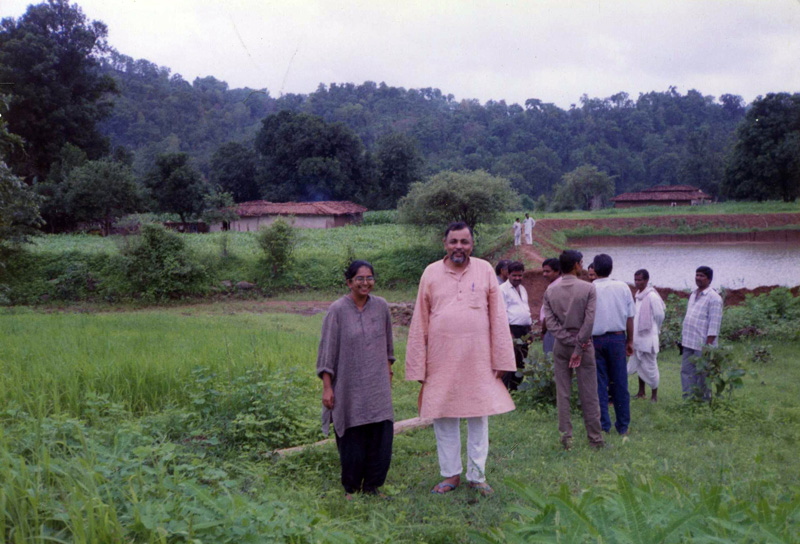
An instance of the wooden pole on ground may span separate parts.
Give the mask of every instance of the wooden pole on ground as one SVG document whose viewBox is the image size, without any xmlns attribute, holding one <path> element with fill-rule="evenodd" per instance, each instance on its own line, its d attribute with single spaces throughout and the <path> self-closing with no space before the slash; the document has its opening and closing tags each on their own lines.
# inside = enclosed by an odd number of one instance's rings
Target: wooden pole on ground
<svg viewBox="0 0 800 544">
<path fill-rule="evenodd" d="M 400 421 L 394 423 L 394 433 L 395 435 L 415 429 L 431 426 L 434 421 L 431 419 L 424 419 L 418 417 Z M 267 455 L 275 455 L 279 457 L 283 457 L 306 450 L 306 449 L 324 445 L 336 441 L 332 438 L 328 438 L 314 443 L 287 448 L 271 452 Z"/>
</svg>

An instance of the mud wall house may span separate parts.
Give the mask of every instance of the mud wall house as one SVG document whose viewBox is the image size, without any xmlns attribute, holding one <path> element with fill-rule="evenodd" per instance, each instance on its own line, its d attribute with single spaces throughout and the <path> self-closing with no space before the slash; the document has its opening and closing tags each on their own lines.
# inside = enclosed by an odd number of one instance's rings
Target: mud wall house
<svg viewBox="0 0 800 544">
<path fill-rule="evenodd" d="M 220 223 L 212 224 L 210 228 L 212 232 L 227 230 L 245 232 L 254 232 L 265 226 L 269 225 L 280 217 L 287 219 L 291 217 L 295 227 L 304 228 L 332 228 L 361 223 L 367 208 L 348 201 L 293 202 L 277 203 L 262 200 L 245 202 L 237 204 L 236 212 L 240 219 L 227 223 Z"/>
<path fill-rule="evenodd" d="M 678 185 L 674 186 L 658 186 L 645 189 L 639 192 L 624 193 L 610 199 L 614 204 L 616 208 L 622 208 L 640 206 L 683 206 L 696 205 L 710 203 L 712 200 L 711 196 L 705 193 L 698 188 L 686 185 Z"/>
</svg>

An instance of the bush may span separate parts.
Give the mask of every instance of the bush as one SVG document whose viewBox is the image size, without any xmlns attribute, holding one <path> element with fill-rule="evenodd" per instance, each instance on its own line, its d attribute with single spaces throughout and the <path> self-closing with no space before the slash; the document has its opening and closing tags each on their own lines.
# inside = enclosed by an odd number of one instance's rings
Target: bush
<svg viewBox="0 0 800 544">
<path fill-rule="evenodd" d="M 168 231 L 162 225 L 150 224 L 141 227 L 141 234 L 132 243 L 121 250 L 123 258 L 122 265 L 124 276 L 128 284 L 128 288 L 133 296 L 148 300 L 164 300 L 192 294 L 201 294 L 206 291 L 208 280 L 205 268 L 193 259 L 179 235 Z"/>
<path fill-rule="evenodd" d="M 705 388 L 697 387 L 691 392 L 690 400 L 697 403 L 703 403 L 707 402 L 713 410 L 716 406 L 716 399 L 721 399 L 725 393 L 728 401 L 732 398 L 733 390 L 743 386 L 743 377 L 747 372 L 738 366 L 738 362 L 734 357 L 730 348 L 726 347 L 719 348 L 706 345 L 702 350 L 701 355 L 689 358 L 695 366 L 696 372 L 705 378 Z M 707 395 L 706 387 L 711 390 L 711 395 Z"/>
<path fill-rule="evenodd" d="M 297 232 L 289 222 L 279 218 L 270 225 L 261 229 L 257 236 L 257 242 L 265 254 L 264 264 L 269 271 L 268 280 L 279 280 L 285 276 L 294 262 L 293 253 L 299 239 Z"/>
</svg>

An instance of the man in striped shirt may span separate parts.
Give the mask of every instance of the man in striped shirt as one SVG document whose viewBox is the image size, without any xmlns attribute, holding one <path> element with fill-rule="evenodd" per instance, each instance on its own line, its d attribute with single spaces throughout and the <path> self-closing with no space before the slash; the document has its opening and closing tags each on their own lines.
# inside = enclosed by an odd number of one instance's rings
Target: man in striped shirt
<svg viewBox="0 0 800 544">
<path fill-rule="evenodd" d="M 717 346 L 717 339 L 719 334 L 722 316 L 722 300 L 719 294 L 710 287 L 713 276 L 713 270 L 707 266 L 699 266 L 696 271 L 695 281 L 698 288 L 690 294 L 682 329 L 682 354 L 681 377 L 682 394 L 684 398 L 689 397 L 696 388 L 700 388 L 704 398 L 710 398 L 711 393 L 702 374 L 698 373 L 691 358 L 700 355 L 704 345 Z"/>
</svg>

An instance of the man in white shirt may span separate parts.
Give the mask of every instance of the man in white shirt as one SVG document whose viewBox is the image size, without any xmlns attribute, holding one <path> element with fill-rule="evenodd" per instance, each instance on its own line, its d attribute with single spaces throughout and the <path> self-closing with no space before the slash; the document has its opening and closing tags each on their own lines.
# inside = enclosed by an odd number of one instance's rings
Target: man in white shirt
<svg viewBox="0 0 800 544">
<path fill-rule="evenodd" d="M 503 381 L 509 390 L 516 390 L 522 379 L 521 371 L 524 367 L 524 359 L 528 353 L 528 347 L 527 338 L 531 331 L 532 321 L 527 292 L 521 284 L 523 278 L 524 266 L 521 262 L 515 261 L 508 265 L 509 279 L 499 287 L 505 302 L 508 320 L 512 335 L 515 340 L 515 352 L 516 364 L 518 371 L 514 373 L 508 372 L 503 376 Z M 523 343 L 517 343 L 516 339 L 523 339 Z"/>
<path fill-rule="evenodd" d="M 627 368 L 628 374 L 638 373 L 639 388 L 636 398 L 642 399 L 646 398 L 645 385 L 650 386 L 652 391 L 651 402 L 657 402 L 657 394 L 660 377 L 657 361 L 660 341 L 659 336 L 660 329 L 665 317 L 665 305 L 661 297 L 653 287 L 648 285 L 649 279 L 649 272 L 645 269 L 640 269 L 634 273 L 634 283 L 637 289 L 635 296 L 635 302 L 636 314 L 634 320 L 634 354 L 629 359 Z"/>
<path fill-rule="evenodd" d="M 535 220 L 528 215 L 526 212 L 525 217 L 526 218 L 523 222 L 524 232 L 525 234 L 526 244 L 532 245 L 532 230 L 535 225 Z"/>
<path fill-rule="evenodd" d="M 512 227 L 514 238 L 514 245 L 517 246 L 521 245 L 521 241 L 522 225 L 517 217 Z"/>
<path fill-rule="evenodd" d="M 623 282 L 609 278 L 613 265 L 611 257 L 605 253 L 594 256 L 593 265 L 598 278 L 593 283 L 596 290 L 596 311 L 592 333 L 595 352 L 598 380 L 598 393 L 601 415 L 601 425 L 604 432 L 609 432 L 611 427 L 608 405 L 610 381 L 616 419 L 615 426 L 618 433 L 623 436 L 627 435 L 630 422 L 630 401 L 628 386 L 626 356 L 633 355 L 635 305 L 629 286 Z"/>
</svg>

